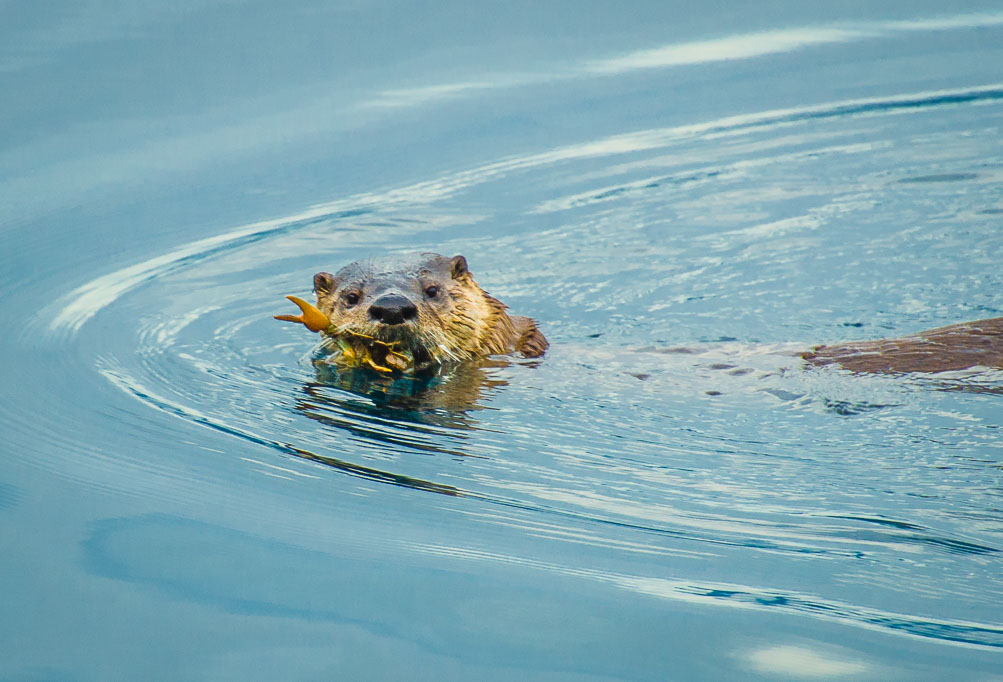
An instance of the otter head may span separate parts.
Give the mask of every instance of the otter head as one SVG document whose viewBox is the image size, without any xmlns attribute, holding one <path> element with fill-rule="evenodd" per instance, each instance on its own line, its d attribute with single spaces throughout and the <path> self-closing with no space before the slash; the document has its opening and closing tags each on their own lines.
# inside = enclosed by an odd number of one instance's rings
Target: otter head
<svg viewBox="0 0 1003 682">
<path fill-rule="evenodd" d="M 409 355 L 417 366 L 449 360 L 463 360 L 483 355 L 482 340 L 486 329 L 495 323 L 488 297 L 473 280 L 463 255 L 449 257 L 428 253 L 416 257 L 386 261 L 363 261 L 351 263 L 334 274 L 319 272 L 313 277 L 318 308 L 328 316 L 332 325 L 324 332 L 330 336 L 370 339 Z"/>
</svg>

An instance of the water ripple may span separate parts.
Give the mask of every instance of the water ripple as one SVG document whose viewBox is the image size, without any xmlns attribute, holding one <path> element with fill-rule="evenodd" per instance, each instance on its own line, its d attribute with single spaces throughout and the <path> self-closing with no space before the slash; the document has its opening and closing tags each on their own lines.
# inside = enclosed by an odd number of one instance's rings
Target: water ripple
<svg viewBox="0 0 1003 682">
<path fill-rule="evenodd" d="M 781 126 L 808 121 L 857 115 L 894 113 L 899 111 L 969 103 L 993 103 L 1003 99 L 1003 83 L 978 87 L 917 93 L 899 96 L 862 99 L 732 116 L 702 123 L 616 135 L 602 139 L 524 156 L 518 156 L 400 188 L 358 195 L 315 207 L 293 216 L 250 224 L 220 235 L 197 241 L 165 254 L 102 276 L 74 289 L 53 304 L 38 313 L 38 317 L 50 331 L 73 334 L 98 312 L 131 290 L 162 275 L 222 253 L 229 253 L 243 245 L 288 234 L 299 229 L 357 217 L 370 213 L 376 205 L 384 209 L 397 205 L 421 205 L 442 200 L 471 187 L 501 178 L 512 173 L 564 162 L 632 153 L 665 147 L 681 140 Z"/>
<path fill-rule="evenodd" d="M 779 109 L 615 135 L 485 163 L 408 185 L 349 196 L 284 218 L 246 225 L 93 279 L 58 299 L 26 331 L 71 352 L 53 352 L 53 376 L 76 378 L 82 395 L 115 394 L 113 421 L 162 440 L 210 432 L 236 444 L 213 454 L 282 488 L 275 494 L 378 498 L 395 524 L 436 512 L 451 524 L 545 542 L 544 554 L 570 546 L 596 561 L 553 560 L 483 547 L 440 547 L 454 556 L 532 566 L 674 601 L 762 609 L 967 645 L 1000 647 L 999 627 L 957 616 L 979 612 L 1003 563 L 995 473 L 1000 465 L 999 372 L 978 369 L 947 376 L 857 376 L 834 368 L 806 371 L 797 353 L 815 343 L 907 333 L 999 308 L 998 230 L 985 210 L 991 199 L 1001 150 L 992 146 L 1003 83 Z M 339 372 L 324 364 L 309 333 L 271 320 L 285 293 L 307 294 L 312 273 L 366 253 L 430 248 L 467 254 L 480 282 L 519 312 L 539 318 L 553 344 L 544 362 L 500 360 L 454 370 L 428 381 Z M 0 419 L 16 433 L 62 422 L 52 439 L 65 459 L 31 464 L 155 495 L 193 496 L 187 489 L 227 485 L 168 457 L 127 456 L 70 434 L 84 431 L 93 415 L 66 405 L 49 403 L 31 426 L 4 411 Z M 758 572 L 779 569 L 773 588 L 745 586 L 727 576 L 752 563 Z M 792 564 L 811 571 L 818 594 L 799 592 Z M 509 199 L 493 212 L 468 208 L 497 191 Z M 940 130 L 943 115 L 965 120 L 963 130 Z M 658 577 L 670 558 L 676 578 Z M 174 482 L 166 493 L 148 479 Z M 101 480 L 113 468 L 119 482 Z"/>
<path fill-rule="evenodd" d="M 812 595 L 786 591 L 752 588 L 747 586 L 726 584 L 713 584 L 658 578 L 641 578 L 621 577 L 613 580 L 621 587 L 670 600 L 784 612 L 840 622 L 856 626 L 948 642 L 996 648 L 1003 647 L 1003 626 L 977 622 L 931 619 L 867 608 L 847 603 L 821 599 Z"/>
</svg>

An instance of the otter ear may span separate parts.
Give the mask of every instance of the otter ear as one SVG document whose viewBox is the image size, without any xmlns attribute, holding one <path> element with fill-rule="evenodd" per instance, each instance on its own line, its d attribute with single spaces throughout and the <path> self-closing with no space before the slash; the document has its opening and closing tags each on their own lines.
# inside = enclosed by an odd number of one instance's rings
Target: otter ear
<svg viewBox="0 0 1003 682">
<path fill-rule="evenodd" d="M 331 273 L 325 272 L 319 272 L 313 277 L 314 291 L 319 295 L 323 295 L 330 294 L 334 289 L 336 285 L 336 279 Z"/>
<path fill-rule="evenodd" d="M 452 279 L 457 279 L 469 273 L 467 262 L 464 256 L 458 255 L 451 258 L 451 275 Z"/>
</svg>

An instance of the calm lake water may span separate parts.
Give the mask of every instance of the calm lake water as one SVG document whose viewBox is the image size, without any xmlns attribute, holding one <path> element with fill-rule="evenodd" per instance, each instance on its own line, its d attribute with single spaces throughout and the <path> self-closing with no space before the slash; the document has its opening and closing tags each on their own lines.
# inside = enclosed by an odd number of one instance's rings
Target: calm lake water
<svg viewBox="0 0 1003 682">
<path fill-rule="evenodd" d="M 1003 312 L 1003 11 L 997 2 L 798 3 L 416 3 L 202 0 L 179 9 L 167 2 L 14 3 L 0 4 L 0 344 L 5 361 L 0 384 L 0 678 L 12 680 L 441 680 L 1002 679 L 1003 654 L 1003 371 L 893 377 L 805 369 L 788 353 L 818 343 L 899 335 Z M 479 282 L 518 313 L 536 317 L 553 345 L 544 359 L 462 370 L 451 380 L 470 400 L 459 407 L 443 386 L 425 391 L 315 370 L 312 333 L 270 318 L 293 310 L 283 295 L 309 296 L 312 275 L 362 257 L 427 250 L 466 256 Z"/>
</svg>

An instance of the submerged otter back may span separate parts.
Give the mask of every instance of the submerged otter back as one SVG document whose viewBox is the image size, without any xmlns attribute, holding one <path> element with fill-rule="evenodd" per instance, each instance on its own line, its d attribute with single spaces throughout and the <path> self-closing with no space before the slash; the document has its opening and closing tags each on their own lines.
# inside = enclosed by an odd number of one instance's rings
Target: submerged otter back
<svg viewBox="0 0 1003 682">
<path fill-rule="evenodd" d="M 890 373 L 955 371 L 976 366 L 1003 368 L 1003 317 L 946 326 L 900 338 L 820 346 L 800 355 L 811 364 L 821 366 L 835 364 L 856 372 Z"/>
</svg>

